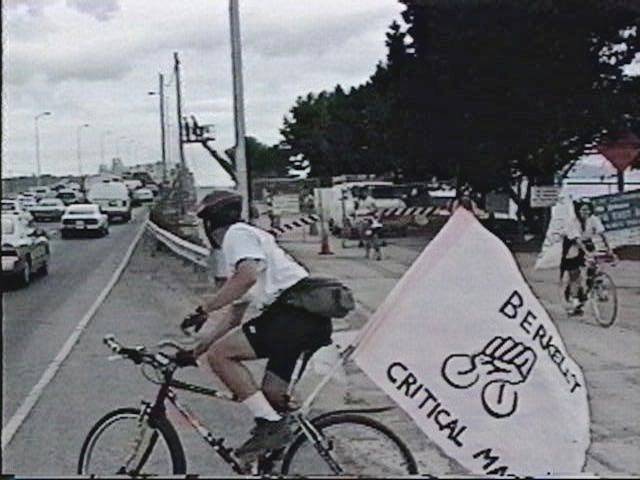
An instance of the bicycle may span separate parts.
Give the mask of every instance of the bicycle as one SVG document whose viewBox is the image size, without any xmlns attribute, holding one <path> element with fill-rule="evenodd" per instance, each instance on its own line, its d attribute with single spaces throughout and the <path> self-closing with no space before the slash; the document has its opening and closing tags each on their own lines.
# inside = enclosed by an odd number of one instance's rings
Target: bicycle
<svg viewBox="0 0 640 480">
<path fill-rule="evenodd" d="M 617 259 L 615 256 L 606 254 L 596 254 L 587 258 L 587 264 L 586 291 L 587 301 L 590 305 L 595 318 L 600 325 L 606 328 L 610 327 L 615 322 L 618 308 L 618 301 L 616 285 L 609 274 L 601 270 L 600 265 L 606 263 L 614 267 L 617 263 Z"/>
<path fill-rule="evenodd" d="M 610 254 L 597 252 L 586 257 L 585 276 L 585 291 L 582 298 L 584 302 L 589 304 L 591 310 L 598 324 L 606 328 L 612 326 L 616 319 L 618 308 L 618 299 L 616 286 L 613 280 L 609 274 L 601 269 L 602 264 L 610 264 L 613 268 L 617 263 L 617 256 Z"/>
<path fill-rule="evenodd" d="M 140 408 L 130 407 L 113 410 L 105 415 L 92 426 L 83 443 L 78 463 L 77 474 L 147 476 L 151 475 L 186 474 L 187 466 L 183 447 L 177 432 L 166 415 L 166 401 L 170 402 L 180 414 L 218 455 L 238 474 L 270 475 L 280 462 L 280 473 L 284 475 L 338 475 L 395 476 L 418 473 L 414 457 L 402 440 L 385 425 L 363 414 L 386 411 L 393 407 L 331 411 L 309 419 L 303 409 L 289 413 L 296 425 L 293 442 L 280 448 L 265 452 L 251 465 L 243 465 L 235 455 L 233 449 L 224 445 L 225 439 L 210 432 L 187 407 L 178 402 L 175 390 L 183 390 L 227 401 L 236 401 L 233 395 L 210 388 L 183 382 L 172 377 L 179 368 L 175 361 L 175 356 L 161 350 L 169 347 L 179 351 L 183 348 L 174 342 L 160 342 L 158 352 L 148 351 L 144 346 L 126 347 L 119 343 L 112 334 L 104 337 L 104 343 L 120 358 L 128 359 L 141 366 L 143 374 L 148 380 L 160 386 L 154 402 L 142 401 Z M 299 360 L 294 373 L 294 383 L 299 379 L 309 356 Z M 128 427 L 123 438 L 113 436 L 121 426 Z M 146 372 L 145 367 L 152 367 L 155 379 Z"/>
</svg>

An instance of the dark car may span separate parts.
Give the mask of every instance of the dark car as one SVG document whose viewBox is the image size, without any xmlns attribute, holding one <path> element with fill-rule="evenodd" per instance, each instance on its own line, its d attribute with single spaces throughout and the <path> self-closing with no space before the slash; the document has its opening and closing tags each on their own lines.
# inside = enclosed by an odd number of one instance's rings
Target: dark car
<svg viewBox="0 0 640 480">
<path fill-rule="evenodd" d="M 36 221 L 59 221 L 65 211 L 66 207 L 63 201 L 57 198 L 43 198 L 31 209 L 30 213 Z"/>
</svg>

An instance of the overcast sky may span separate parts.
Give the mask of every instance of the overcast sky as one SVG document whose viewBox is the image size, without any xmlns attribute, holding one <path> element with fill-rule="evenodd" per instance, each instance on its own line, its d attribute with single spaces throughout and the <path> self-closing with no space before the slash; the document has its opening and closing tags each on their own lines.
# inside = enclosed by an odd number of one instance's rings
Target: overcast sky
<svg viewBox="0 0 640 480">
<path fill-rule="evenodd" d="M 151 162 L 160 159 L 158 98 L 146 92 L 157 89 L 159 71 L 167 75 L 170 109 L 175 110 L 175 86 L 172 72 L 174 51 L 181 53 L 184 114 L 196 113 L 201 122 L 216 124 L 219 151 L 234 144 L 228 0 L 3 0 L 3 99 L 2 176 L 29 175 L 35 171 L 35 149 L 34 116 L 48 110 L 53 115 L 39 119 L 42 173 L 78 173 L 76 134 L 78 125 L 91 124 L 81 132 L 83 172 L 94 173 L 101 162 L 101 142 L 104 138 L 106 160 L 119 152 L 126 164 Z M 270 145 L 278 141 L 282 119 L 299 95 L 332 88 L 339 83 L 345 88 L 365 82 L 385 55 L 384 34 L 392 20 L 399 19 L 402 6 L 395 0 L 240 0 L 247 133 Z M 204 148 L 189 148 L 187 161 L 196 171 L 201 183 L 225 183 L 225 176 L 212 167 Z M 172 161 L 178 159 L 173 119 L 173 144 Z"/>
</svg>

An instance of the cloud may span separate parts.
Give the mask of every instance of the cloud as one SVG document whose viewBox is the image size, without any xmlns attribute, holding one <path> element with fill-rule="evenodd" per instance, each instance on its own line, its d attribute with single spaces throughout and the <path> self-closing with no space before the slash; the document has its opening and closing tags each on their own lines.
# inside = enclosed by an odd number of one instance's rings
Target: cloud
<svg viewBox="0 0 640 480">
<path fill-rule="evenodd" d="M 54 112 L 40 123 L 42 171 L 62 174 L 76 171 L 76 127 L 85 122 L 92 126 L 82 132 L 84 171 L 96 171 L 102 160 L 101 141 L 106 130 L 114 132 L 104 139 L 105 162 L 119 153 L 127 164 L 160 159 L 158 97 L 150 97 L 146 92 L 157 89 L 158 71 L 165 74 L 167 101 L 171 160 L 178 159 L 173 68 L 173 51 L 179 51 L 182 68 L 183 114 L 195 114 L 201 123 L 215 124 L 217 150 L 222 151 L 234 143 L 232 82 L 229 37 L 228 1 L 122 0 L 104 2 L 100 0 L 1 0 L 5 9 L 3 40 L 4 63 L 2 171 L 28 175 L 34 170 L 33 117 L 40 111 Z M 340 83 L 345 89 L 365 81 L 385 54 L 384 32 L 403 7 L 395 0 L 304 0 L 240 0 L 247 132 L 266 144 L 278 143 L 282 119 L 299 95 L 331 88 Z M 192 152 L 190 148 L 188 158 L 199 172 L 220 176 L 203 149 Z M 130 158 L 129 138 L 140 143 L 139 158 Z"/>
<path fill-rule="evenodd" d="M 3 0 L 3 6 L 7 7 L 9 11 L 25 12 L 27 14 L 32 17 L 42 17 L 45 8 L 49 5 L 55 2 L 55 0 Z"/>
<path fill-rule="evenodd" d="M 109 21 L 116 13 L 120 11 L 120 6 L 117 0 L 67 0 L 66 2 L 67 6 L 76 10 L 81 13 L 86 14 L 101 22 Z"/>
<path fill-rule="evenodd" d="M 332 15 L 328 14 L 323 15 L 322 22 L 318 21 L 318 17 L 310 14 L 295 16 L 295 12 L 289 12 L 295 21 L 281 19 L 277 22 L 267 23 L 262 22 L 255 24 L 249 19 L 247 27 L 243 32 L 243 41 L 245 49 L 267 57 L 287 57 L 298 56 L 313 57 L 319 55 L 334 54 L 347 47 L 358 49 L 358 45 L 347 45 L 351 40 L 360 38 L 377 25 L 384 27 L 391 23 L 388 7 L 371 10 L 365 14 L 361 11 L 345 12 L 338 11 Z"/>
</svg>

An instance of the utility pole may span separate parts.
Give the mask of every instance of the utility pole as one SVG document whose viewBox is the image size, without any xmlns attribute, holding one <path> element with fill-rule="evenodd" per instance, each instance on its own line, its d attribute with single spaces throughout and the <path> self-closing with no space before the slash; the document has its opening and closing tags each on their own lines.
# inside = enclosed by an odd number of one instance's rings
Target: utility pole
<svg viewBox="0 0 640 480">
<path fill-rule="evenodd" d="M 159 88 L 160 114 L 161 136 L 161 149 L 162 157 L 163 179 L 163 187 L 167 180 L 166 146 L 165 120 L 164 109 L 164 76 L 161 72 L 159 75 Z"/>
<path fill-rule="evenodd" d="M 82 178 L 83 174 L 82 168 L 81 147 L 81 141 L 80 136 L 82 128 L 87 128 L 91 125 L 89 125 L 88 122 L 77 127 L 77 133 L 76 137 L 77 141 L 77 156 L 79 176 Z"/>
<path fill-rule="evenodd" d="M 174 52 L 174 68 L 176 84 L 176 99 L 177 109 L 178 131 L 178 137 L 180 160 L 180 170 L 178 179 L 179 185 L 180 211 L 181 215 L 185 215 L 184 197 L 185 193 L 184 189 L 185 181 L 184 176 L 186 173 L 186 165 L 184 153 L 183 138 L 183 124 L 181 102 L 180 64 L 178 56 L 178 52 Z"/>
<path fill-rule="evenodd" d="M 51 112 L 46 111 L 39 114 L 34 117 L 35 129 L 35 136 L 36 158 L 36 168 L 37 174 L 36 185 L 40 187 L 41 181 L 41 172 L 40 151 L 40 147 L 39 132 L 38 121 L 41 117 L 51 115 Z"/>
<path fill-rule="evenodd" d="M 242 64 L 241 53 L 241 42 L 238 0 L 229 0 L 231 47 L 234 104 L 235 134 L 235 140 L 234 155 L 236 166 L 237 187 L 243 198 L 243 217 L 250 220 L 250 186 L 249 182 L 246 158 L 244 105 L 243 96 Z"/>
</svg>

